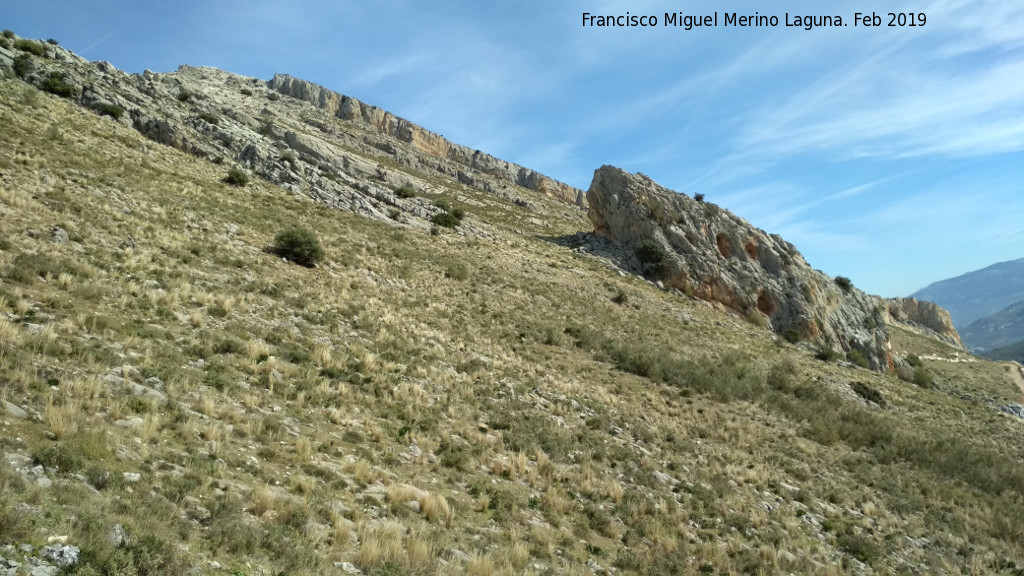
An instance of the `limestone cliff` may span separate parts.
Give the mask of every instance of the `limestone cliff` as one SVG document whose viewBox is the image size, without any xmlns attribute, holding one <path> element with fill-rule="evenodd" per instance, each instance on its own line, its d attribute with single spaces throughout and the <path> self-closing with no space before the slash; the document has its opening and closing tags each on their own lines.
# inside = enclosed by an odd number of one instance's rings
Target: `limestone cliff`
<svg viewBox="0 0 1024 576">
<path fill-rule="evenodd" d="M 762 315 L 776 332 L 793 334 L 850 352 L 857 351 L 864 355 L 873 370 L 892 370 L 884 306 L 881 301 L 849 285 L 842 286 L 824 273 L 811 268 L 794 246 L 778 236 L 765 233 L 724 209 L 666 189 L 645 176 L 631 174 L 609 165 L 597 170 L 587 194 L 590 218 L 597 232 L 620 242 L 635 255 L 638 267 L 666 284 L 749 316 Z"/>
<path fill-rule="evenodd" d="M 935 303 L 909 298 L 895 298 L 886 300 L 889 317 L 889 321 L 907 326 L 913 330 L 933 337 L 960 348 L 964 348 L 959 333 L 953 325 L 949 312 Z"/>
<path fill-rule="evenodd" d="M 315 84 L 286 75 L 277 74 L 268 83 L 269 88 L 279 93 L 312 103 L 329 114 L 343 120 L 360 123 L 387 137 L 412 145 L 415 149 L 473 171 L 483 173 L 515 185 L 534 190 L 570 203 L 583 205 L 584 195 L 582 191 L 521 166 L 501 160 L 490 155 L 450 142 L 442 136 L 424 129 L 413 123 L 375 106 L 365 104 L 354 98 L 337 93 Z M 472 186 L 472 177 L 462 172 L 459 179 Z M 408 159 L 397 158 L 399 162 L 408 165 Z"/>
</svg>

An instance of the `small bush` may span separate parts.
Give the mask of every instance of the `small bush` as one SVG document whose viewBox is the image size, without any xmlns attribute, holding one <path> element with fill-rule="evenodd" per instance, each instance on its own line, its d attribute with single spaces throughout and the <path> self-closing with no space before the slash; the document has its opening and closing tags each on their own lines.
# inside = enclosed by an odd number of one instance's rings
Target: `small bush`
<svg viewBox="0 0 1024 576">
<path fill-rule="evenodd" d="M 14 42 L 14 48 L 40 57 L 44 57 L 46 52 L 45 47 L 41 44 L 37 42 L 25 39 L 19 39 Z"/>
<path fill-rule="evenodd" d="M 848 278 L 843 276 L 837 276 L 834 281 L 843 291 L 848 293 L 853 287 L 852 281 Z"/>
<path fill-rule="evenodd" d="M 868 360 L 864 354 L 858 350 L 851 350 L 847 355 L 847 360 L 855 365 L 866 369 L 870 369 L 870 364 Z"/>
<path fill-rule="evenodd" d="M 33 453 L 33 462 L 48 468 L 56 468 L 65 473 L 72 473 L 76 472 L 82 468 L 84 464 L 84 460 L 77 448 L 61 442 L 57 442 Z"/>
<path fill-rule="evenodd" d="M 59 72 L 52 72 L 40 85 L 40 89 L 47 92 L 63 98 L 69 98 L 75 95 L 75 87 L 67 82 Z"/>
<path fill-rule="evenodd" d="M 802 339 L 798 331 L 792 328 L 788 328 L 782 332 L 782 336 L 784 340 L 792 344 L 798 343 Z"/>
<path fill-rule="evenodd" d="M 934 378 L 930 371 L 922 366 L 915 370 L 912 378 L 912 382 L 919 387 L 929 389 L 934 386 Z"/>
<path fill-rule="evenodd" d="M 250 96 L 254 95 L 252 90 L 247 88 L 244 88 L 240 90 L 241 94 L 246 96 Z"/>
<path fill-rule="evenodd" d="M 275 238 L 274 250 L 276 254 L 304 266 L 311 267 L 324 258 L 325 253 L 317 237 L 307 229 L 299 227 L 291 227 L 277 234 Z"/>
<path fill-rule="evenodd" d="M 4 29 L 2 33 L 3 38 L 8 39 L 13 39 L 16 37 L 15 36 L 14 32 L 8 29 Z"/>
<path fill-rule="evenodd" d="M 243 187 L 249 183 L 249 176 L 241 169 L 233 166 L 229 171 L 223 182 L 232 186 Z"/>
<path fill-rule="evenodd" d="M 188 102 L 192 100 L 193 96 L 188 90 L 183 90 L 178 93 L 176 97 L 179 102 Z"/>
<path fill-rule="evenodd" d="M 415 191 L 412 187 L 408 186 L 403 186 L 395 190 L 396 196 L 404 199 L 413 198 L 417 196 Z"/>
<path fill-rule="evenodd" d="M 109 116 L 117 120 L 119 120 L 123 115 L 125 111 L 122 107 L 108 103 L 102 103 L 97 108 L 97 112 L 101 115 Z"/>
<path fill-rule="evenodd" d="M 911 353 L 905 359 L 908 364 L 913 367 L 918 368 L 923 367 L 923 362 L 917 354 Z"/>
<path fill-rule="evenodd" d="M 881 407 L 885 407 L 886 403 L 884 398 L 878 390 L 868 385 L 861 382 L 854 382 L 850 384 L 853 391 L 866 400 L 873 402 Z"/>
<path fill-rule="evenodd" d="M 834 350 L 832 339 L 827 337 L 817 346 L 815 353 L 815 358 L 827 362 L 833 361 L 838 357 L 838 353 Z"/>
<path fill-rule="evenodd" d="M 705 194 L 701 193 L 697 193 L 694 195 L 694 199 L 699 203 L 703 203 L 705 198 Z"/>
<path fill-rule="evenodd" d="M 59 45 L 59 41 L 53 38 L 50 38 L 45 41 L 49 44 L 55 46 Z"/>
<path fill-rule="evenodd" d="M 645 274 L 651 277 L 658 278 L 664 277 L 668 273 L 669 269 L 668 255 L 663 249 L 651 240 L 646 240 L 635 248 L 634 253 L 643 266 Z"/>
<path fill-rule="evenodd" d="M 278 93 L 274 92 L 269 92 L 267 96 L 268 100 L 272 101 L 276 101 L 280 99 L 280 95 Z"/>
<path fill-rule="evenodd" d="M 198 114 L 198 118 L 209 124 L 214 125 L 218 125 L 221 119 L 216 115 L 211 113 L 203 112 Z"/>
<path fill-rule="evenodd" d="M 617 304 L 622 305 L 628 302 L 628 295 L 624 291 L 620 290 L 611 298 L 612 302 Z"/>
<path fill-rule="evenodd" d="M 433 216 L 431 222 L 436 225 L 450 228 L 454 228 L 461 224 L 460 220 L 450 213 L 446 212 L 442 212 Z"/>
<path fill-rule="evenodd" d="M 294 168 L 296 164 L 297 160 L 296 156 L 293 152 L 289 151 L 285 151 L 280 155 L 280 160 L 289 164 Z"/>
<path fill-rule="evenodd" d="M 20 78 L 24 79 L 36 69 L 31 57 L 27 54 L 21 54 L 14 58 L 12 67 L 15 74 Z"/>
</svg>

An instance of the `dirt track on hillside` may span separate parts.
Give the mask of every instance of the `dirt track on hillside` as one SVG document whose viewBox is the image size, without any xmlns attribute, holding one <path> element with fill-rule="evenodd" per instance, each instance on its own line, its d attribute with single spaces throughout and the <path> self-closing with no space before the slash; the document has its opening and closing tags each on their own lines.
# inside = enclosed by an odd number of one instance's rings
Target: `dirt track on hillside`
<svg viewBox="0 0 1024 576">
<path fill-rule="evenodd" d="M 1024 366 L 1021 365 L 1015 362 L 1010 362 L 1005 364 L 1010 367 L 1009 371 L 1011 380 L 1024 395 Z"/>
</svg>

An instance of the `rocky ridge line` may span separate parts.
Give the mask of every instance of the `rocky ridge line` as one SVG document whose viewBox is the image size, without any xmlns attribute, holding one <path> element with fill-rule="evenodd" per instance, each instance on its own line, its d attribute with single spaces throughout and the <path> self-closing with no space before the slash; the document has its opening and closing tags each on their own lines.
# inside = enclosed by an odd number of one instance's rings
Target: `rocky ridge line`
<svg viewBox="0 0 1024 576">
<path fill-rule="evenodd" d="M 311 103 L 333 116 L 348 121 L 359 122 L 386 136 L 396 139 L 432 156 L 453 162 L 474 172 L 484 173 L 517 186 L 533 190 L 569 203 L 584 206 L 585 198 L 583 191 L 552 179 L 535 171 L 452 142 L 409 121 L 375 106 L 365 104 L 355 98 L 334 92 L 319 85 L 283 74 L 276 74 L 267 84 L 270 89 L 291 97 Z M 472 174 L 459 171 L 457 176 L 464 184 L 474 185 Z M 408 160 L 396 155 L 396 160 L 405 165 Z"/>
</svg>

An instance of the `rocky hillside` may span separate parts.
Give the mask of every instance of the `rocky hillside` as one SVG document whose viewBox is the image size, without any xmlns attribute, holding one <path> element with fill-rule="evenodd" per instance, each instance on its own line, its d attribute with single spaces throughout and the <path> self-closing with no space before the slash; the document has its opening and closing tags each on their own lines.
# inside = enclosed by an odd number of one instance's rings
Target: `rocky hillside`
<svg viewBox="0 0 1024 576">
<path fill-rule="evenodd" d="M 933 302 L 921 301 L 914 298 L 894 298 L 886 301 L 890 324 L 894 322 L 916 331 L 932 336 L 958 348 L 964 348 L 961 336 L 954 326 L 949 312 Z"/>
<path fill-rule="evenodd" d="M 439 181 L 451 179 L 508 201 L 530 206 L 528 190 L 581 206 L 583 192 L 528 169 L 458 145 L 380 109 L 291 77 L 278 75 L 268 82 L 212 69 L 182 66 L 174 73 L 129 75 L 104 62 L 89 62 L 55 44 L 39 43 L 40 58 L 13 47 L 13 39 L 7 49 L 0 48 L 0 64 L 13 70 L 15 59 L 22 58 L 17 75 L 30 85 L 53 87 L 62 95 L 125 126 L 132 127 L 151 140 L 210 161 L 243 167 L 247 172 L 326 205 L 382 221 L 395 221 L 406 227 L 430 229 L 432 218 L 444 211 L 411 197 L 437 187 Z M 484 234 L 467 221 L 463 231 L 473 234 Z"/>
<path fill-rule="evenodd" d="M 589 216 L 597 232 L 625 246 L 627 264 L 670 287 L 719 304 L 752 319 L 764 318 L 773 330 L 792 339 L 808 339 L 821 342 L 826 348 L 836 347 L 852 357 L 864 358 L 873 370 L 895 369 L 890 355 L 886 319 L 881 301 L 853 287 L 848 279 L 833 279 L 811 267 L 794 246 L 777 235 L 770 235 L 720 207 L 668 190 L 643 175 L 634 175 L 606 165 L 598 170 L 587 193 Z"/>
<path fill-rule="evenodd" d="M 365 574 L 369 575 L 1017 574 L 1024 570 L 1024 486 L 1020 373 L 1004 364 L 973 357 L 924 331 L 886 323 L 887 309 L 844 283 L 814 274 L 788 244 L 709 204 L 669 193 L 648 180 L 609 168 L 597 171 L 588 218 L 576 200 L 481 155 L 475 169 L 460 150 L 427 147 L 430 138 L 364 120 L 387 117 L 360 103 L 358 117 L 340 118 L 329 96 L 306 99 L 293 82 L 254 80 L 207 68 L 132 76 L 45 43 L 3 34 L 0 46 L 0 574 L 159 575 Z M 299 230 L 315 260 L 304 265 L 284 248 Z M 850 352 L 845 360 L 811 338 L 816 331 Z M 886 356 L 893 358 L 897 374 L 864 368 Z M 933 311 L 910 319 L 924 327 Z"/>
</svg>

